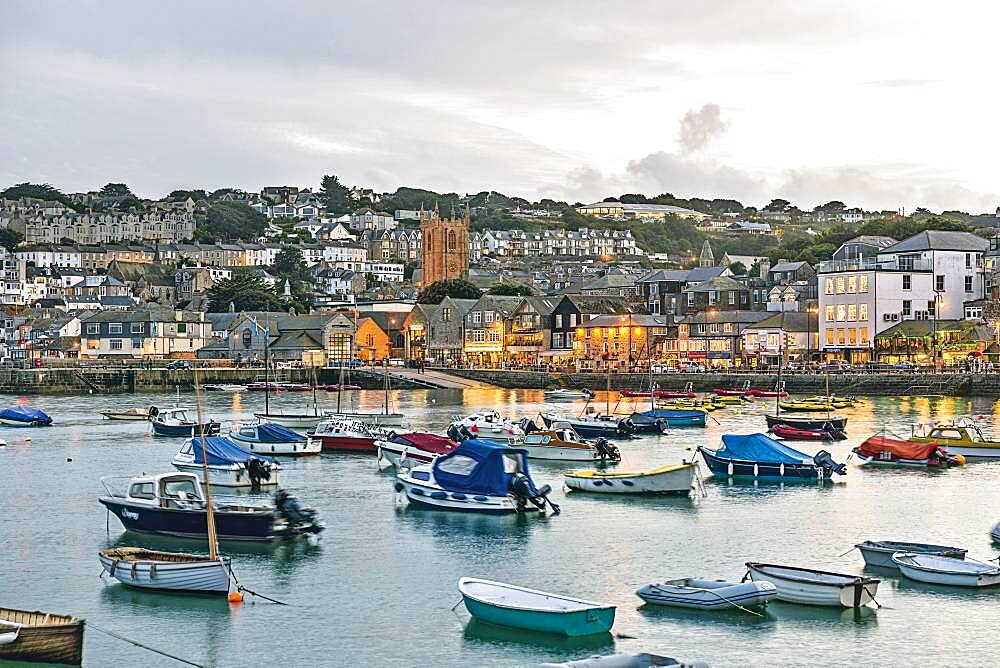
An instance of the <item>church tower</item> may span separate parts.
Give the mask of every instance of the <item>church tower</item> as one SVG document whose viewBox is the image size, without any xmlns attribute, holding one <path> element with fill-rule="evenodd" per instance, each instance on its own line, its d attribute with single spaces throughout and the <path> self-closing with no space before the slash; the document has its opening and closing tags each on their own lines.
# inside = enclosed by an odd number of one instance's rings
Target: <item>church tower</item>
<svg viewBox="0 0 1000 668">
<path fill-rule="evenodd" d="M 469 260 L 469 241 L 470 211 L 467 204 L 463 219 L 456 218 L 453 210 L 450 218 L 444 219 L 440 217 L 439 208 L 436 203 L 433 213 L 428 220 L 421 220 L 422 252 L 422 270 L 421 287 L 425 287 L 437 281 L 464 278 L 468 276 Z"/>
<path fill-rule="evenodd" d="M 699 267 L 715 267 L 715 262 L 714 255 L 708 239 L 705 239 L 699 258 Z"/>
</svg>

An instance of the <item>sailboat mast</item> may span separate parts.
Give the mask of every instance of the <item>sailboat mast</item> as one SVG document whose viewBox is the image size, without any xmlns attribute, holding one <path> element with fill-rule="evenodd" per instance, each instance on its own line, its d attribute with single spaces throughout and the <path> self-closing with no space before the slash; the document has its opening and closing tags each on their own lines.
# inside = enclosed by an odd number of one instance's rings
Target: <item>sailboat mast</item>
<svg viewBox="0 0 1000 668">
<path fill-rule="evenodd" d="M 312 360 L 313 363 L 312 368 L 312 390 L 314 410 L 314 416 L 318 416 L 317 384 L 318 382 L 314 357 Z"/>
<path fill-rule="evenodd" d="M 344 390 L 344 368 L 345 362 L 341 359 L 340 363 L 339 376 L 339 383 L 337 395 L 337 414 L 340 415 L 341 413 L 341 396 Z"/>
<path fill-rule="evenodd" d="M 389 383 L 388 364 L 388 360 L 386 360 L 386 365 L 384 369 L 384 413 L 387 417 L 390 411 L 389 408 Z"/>
<path fill-rule="evenodd" d="M 213 504 L 212 506 L 211 486 L 209 480 L 209 472 L 207 460 L 207 450 L 205 442 L 205 422 L 202 409 L 202 402 L 200 388 L 200 382 L 197 365 L 194 369 L 194 380 L 197 416 L 199 424 L 200 442 L 202 453 L 202 467 L 206 505 L 206 513 L 209 548 L 209 557 L 212 561 L 218 558 L 218 549 Z"/>
<path fill-rule="evenodd" d="M 779 338 L 779 360 L 775 392 L 775 415 L 776 417 L 780 415 L 781 375 L 782 369 L 784 335 L 784 331 L 782 331 Z"/>
<path fill-rule="evenodd" d="M 265 360 L 265 415 L 270 415 L 269 406 L 269 399 L 270 387 L 268 371 L 269 363 L 269 323 L 265 322 L 264 332 L 265 336 L 264 342 L 265 348 L 264 352 L 265 354 L 264 362 Z"/>
<path fill-rule="evenodd" d="M 607 369 L 606 392 L 606 415 L 610 416 L 611 414 L 610 406 L 611 386 L 611 365 L 610 352 L 607 358 Z"/>
</svg>

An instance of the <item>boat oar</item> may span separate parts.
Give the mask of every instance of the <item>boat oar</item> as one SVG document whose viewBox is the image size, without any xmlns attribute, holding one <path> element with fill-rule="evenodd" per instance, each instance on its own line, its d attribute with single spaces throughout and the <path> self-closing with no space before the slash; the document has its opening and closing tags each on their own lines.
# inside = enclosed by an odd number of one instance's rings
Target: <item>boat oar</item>
<svg viewBox="0 0 1000 668">
<path fill-rule="evenodd" d="M 711 589 L 686 586 L 687 588 L 712 594 L 733 606 L 753 615 L 764 617 L 765 615 L 747 608 L 733 601 Z M 661 590 L 661 588 L 655 585 L 653 585 L 652 589 Z"/>
</svg>

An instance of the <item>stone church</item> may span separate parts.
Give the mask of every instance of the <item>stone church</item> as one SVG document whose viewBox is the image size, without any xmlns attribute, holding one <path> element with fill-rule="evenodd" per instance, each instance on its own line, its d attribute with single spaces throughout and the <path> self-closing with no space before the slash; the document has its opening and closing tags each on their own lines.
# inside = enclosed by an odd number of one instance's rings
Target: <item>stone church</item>
<svg viewBox="0 0 1000 668">
<path fill-rule="evenodd" d="M 422 247 L 422 263 L 421 286 L 425 287 L 437 281 L 466 278 L 468 274 L 469 264 L 469 240 L 470 212 L 467 205 L 462 219 L 456 218 L 453 210 L 451 218 L 442 219 L 436 205 L 431 218 L 421 221 Z"/>
</svg>

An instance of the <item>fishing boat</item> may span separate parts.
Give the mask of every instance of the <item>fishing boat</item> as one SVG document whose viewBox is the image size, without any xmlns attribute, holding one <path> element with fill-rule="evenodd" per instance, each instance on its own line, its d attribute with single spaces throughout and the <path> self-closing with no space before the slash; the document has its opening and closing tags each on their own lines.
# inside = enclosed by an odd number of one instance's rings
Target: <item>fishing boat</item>
<svg viewBox="0 0 1000 668">
<path fill-rule="evenodd" d="M 777 589 L 776 598 L 781 601 L 806 605 L 827 606 L 838 606 L 850 608 L 860 608 L 875 600 L 878 587 L 881 581 L 876 578 L 837 573 L 797 567 L 753 562 L 746 562 L 748 573 L 752 581 L 763 581 L 772 583 Z"/>
<path fill-rule="evenodd" d="M 764 581 L 735 583 L 722 580 L 711 580 L 696 578 L 668 580 L 663 583 L 649 584 L 636 591 L 636 595 L 646 603 L 650 604 L 704 610 L 763 607 L 769 601 L 777 596 L 777 589 L 772 583 Z"/>
<path fill-rule="evenodd" d="M 834 462 L 828 451 L 822 450 L 814 456 L 807 455 L 763 434 L 751 434 L 747 435 L 725 434 L 722 438 L 722 446 L 714 450 L 700 445 L 698 449 L 713 474 L 725 477 L 782 480 L 821 480 L 830 479 L 834 473 L 846 475 L 846 466 Z"/>
<path fill-rule="evenodd" d="M 950 453 L 948 449 L 933 442 L 915 442 L 893 438 L 881 434 L 877 434 L 870 437 L 852 450 L 860 466 L 872 465 L 891 466 L 948 467 L 965 465 L 965 456 Z"/>
<path fill-rule="evenodd" d="M 85 620 L 71 616 L 37 611 L 31 611 L 9 608 L 0 608 L 0 661 L 11 661 L 41 663 L 77 665 L 82 664 Z"/>
<path fill-rule="evenodd" d="M 321 444 L 322 450 L 331 451 L 365 453 L 373 453 L 377 452 L 376 441 L 384 441 L 389 439 L 393 433 L 383 427 L 356 420 L 339 418 L 323 420 L 310 435 Z"/>
<path fill-rule="evenodd" d="M 937 423 L 927 427 L 922 426 L 913 428 L 912 435 L 908 440 L 917 443 L 933 443 L 947 448 L 948 452 L 953 455 L 962 455 L 968 459 L 995 459 L 1000 458 L 1000 441 L 992 440 L 986 437 L 979 425 L 968 419 L 961 418 L 953 422 L 947 423 Z"/>
<path fill-rule="evenodd" d="M 0 410 L 0 424 L 7 426 L 20 427 L 32 427 L 51 426 L 53 419 L 42 410 L 25 406 L 15 406 Z"/>
<path fill-rule="evenodd" d="M 607 633 L 613 625 L 616 610 L 613 606 L 492 581 L 473 578 L 460 578 L 458 587 L 466 608 L 473 617 L 482 621 L 502 626 L 573 637 Z"/>
<path fill-rule="evenodd" d="M 586 414 L 575 417 L 542 412 L 540 416 L 545 425 L 550 429 L 557 423 L 569 425 L 581 436 L 587 438 L 608 438 L 612 439 L 629 438 L 635 430 L 628 418 L 618 418 L 608 415 Z"/>
<path fill-rule="evenodd" d="M 239 393 L 247 390 L 247 385 L 235 384 L 221 383 L 223 384 L 206 384 L 201 388 L 207 391 L 228 392 Z"/>
<path fill-rule="evenodd" d="M 845 432 L 847 422 L 847 418 L 842 416 L 829 416 L 825 418 L 813 418 L 797 416 L 779 415 L 765 415 L 766 421 L 769 428 L 778 425 L 782 425 L 795 428 L 804 429 Z"/>
<path fill-rule="evenodd" d="M 152 430 L 155 436 L 176 437 L 192 437 L 197 434 L 203 434 L 207 436 L 214 436 L 219 434 L 221 430 L 221 424 L 213 420 L 202 424 L 188 417 L 188 409 L 179 407 L 155 410 L 150 409 Z"/>
<path fill-rule="evenodd" d="M 531 510 L 545 511 L 547 504 L 556 515 L 560 509 L 546 497 L 552 489 L 547 485 L 537 488 L 530 475 L 526 452 L 522 449 L 508 447 L 487 440 L 471 439 L 463 442 L 450 453 L 436 458 L 432 464 L 419 466 L 397 473 L 395 487 L 397 493 L 403 492 L 411 505 L 433 509 L 495 514 L 519 513 Z"/>
<path fill-rule="evenodd" d="M 557 389 L 543 391 L 546 400 L 551 401 L 574 400 L 583 399 L 589 399 L 593 397 L 594 393 L 586 388 L 580 389 L 559 388 Z"/>
<path fill-rule="evenodd" d="M 125 529 L 135 532 L 187 538 L 206 538 L 208 534 L 206 497 L 199 477 L 193 473 L 176 472 L 125 478 L 125 492 L 112 489 L 113 481 L 122 479 L 109 477 L 100 479 L 108 495 L 99 497 L 99 502 L 118 517 Z M 274 498 L 275 505 L 212 504 L 215 527 L 219 540 L 230 541 L 261 541 L 266 542 L 296 539 L 321 532 L 323 527 L 313 510 L 300 507 L 297 500 L 279 489 Z"/>
<path fill-rule="evenodd" d="M 661 408 L 654 408 L 646 411 L 635 412 L 628 418 L 632 424 L 634 431 L 638 433 L 666 433 L 669 427 L 677 427 L 706 426 L 707 415 L 705 411 L 697 410 L 680 410 Z"/>
<path fill-rule="evenodd" d="M 890 557 L 902 574 L 909 579 L 927 583 L 976 588 L 1000 585 L 1000 566 L 971 559 L 960 559 L 940 555 L 903 552 L 897 552 Z"/>
<path fill-rule="evenodd" d="M 595 441 L 586 441 L 567 423 L 554 422 L 549 430 L 539 429 L 530 419 L 526 418 L 520 423 L 526 435 L 517 446 L 527 451 L 529 459 L 535 459 L 555 461 L 587 461 L 618 462 L 622 459 L 619 449 L 603 438 Z"/>
<path fill-rule="evenodd" d="M 940 555 L 957 559 L 964 559 L 967 553 L 966 549 L 957 547 L 928 544 L 893 541 L 865 541 L 855 545 L 862 555 L 867 566 L 887 568 L 897 568 L 892 559 L 892 555 L 899 552 Z"/>
<path fill-rule="evenodd" d="M 172 461 L 173 466 L 181 472 L 200 473 L 207 470 L 208 480 L 212 486 L 239 488 L 257 488 L 278 485 L 278 475 L 281 467 L 274 459 L 244 450 L 225 437 L 196 437 L 186 441 Z"/>
<path fill-rule="evenodd" d="M 138 407 L 128 408 L 129 409 L 119 410 L 110 409 L 99 412 L 103 417 L 110 420 L 123 421 L 148 421 L 151 416 L 151 409 Z"/>
<path fill-rule="evenodd" d="M 667 465 L 644 472 L 605 472 L 586 470 L 567 472 L 564 477 L 564 483 L 569 489 L 590 492 L 620 494 L 688 494 L 694 485 L 697 474 L 697 463 L 683 463 L 674 465 Z"/>
<path fill-rule="evenodd" d="M 419 432 L 398 434 L 393 433 L 383 440 L 376 440 L 375 444 L 379 461 L 386 461 L 391 465 L 398 468 L 405 463 L 411 465 L 428 464 L 432 462 L 438 457 L 450 453 L 457 447 L 457 443 L 449 438 L 429 433 Z"/>
<path fill-rule="evenodd" d="M 524 436 L 524 431 L 520 423 L 502 416 L 496 410 L 486 410 L 473 413 L 451 423 L 447 431 L 449 438 L 456 441 L 464 440 L 468 438 L 486 438 L 493 441 L 511 444 L 520 442 Z"/>
<path fill-rule="evenodd" d="M 127 586 L 142 589 L 222 594 L 228 594 L 230 586 L 230 559 L 226 557 L 156 551 L 138 547 L 117 547 L 99 552 L 99 560 L 105 573 Z"/>
<path fill-rule="evenodd" d="M 848 437 L 841 431 L 828 431 L 824 429 L 807 429 L 781 424 L 776 424 L 770 428 L 769 432 L 783 439 L 790 440 L 819 441 L 831 442 L 845 439 Z"/>
<path fill-rule="evenodd" d="M 303 456 L 320 454 L 321 443 L 308 436 L 304 436 L 282 425 L 266 422 L 258 422 L 238 426 L 229 433 L 228 438 L 238 446 L 254 454 L 264 454 L 272 456 Z"/>
</svg>

